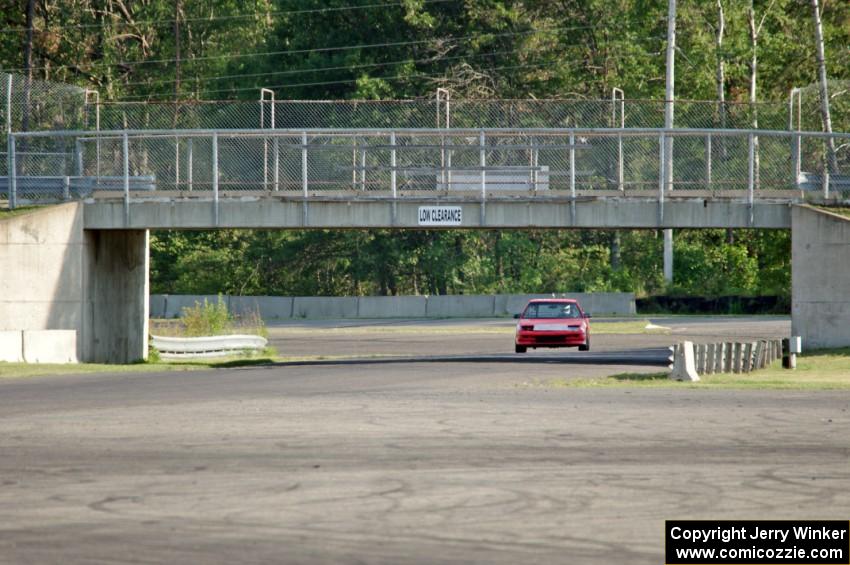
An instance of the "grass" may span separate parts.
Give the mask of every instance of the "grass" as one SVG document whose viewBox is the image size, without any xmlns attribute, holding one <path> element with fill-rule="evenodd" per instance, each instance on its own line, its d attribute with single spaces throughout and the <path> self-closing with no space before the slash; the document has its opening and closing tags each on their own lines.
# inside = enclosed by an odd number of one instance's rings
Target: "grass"
<svg viewBox="0 0 850 565">
<path fill-rule="evenodd" d="M 114 365 L 90 363 L 70 364 L 40 364 L 10 363 L 0 362 L 0 380 L 15 378 L 60 375 L 73 375 L 99 373 L 144 373 L 173 371 L 175 372 L 260 365 L 273 363 L 282 359 L 276 357 L 263 355 L 252 357 L 239 355 L 202 360 L 197 359 L 170 361 L 144 362 L 122 365 Z"/>
<path fill-rule="evenodd" d="M 638 373 L 623 373 L 605 377 L 581 379 L 558 379 L 544 382 L 539 385 L 561 388 L 638 387 L 642 388 L 737 389 L 833 390 L 850 390 L 850 348 L 814 351 L 804 356 L 798 356 L 796 370 L 783 369 L 779 360 L 767 369 L 746 374 L 718 374 L 701 376 L 701 381 L 695 383 L 670 381 L 667 372 L 642 374 Z"/>
<path fill-rule="evenodd" d="M 817 206 L 817 208 L 830 212 L 841 215 L 845 216 L 850 217 L 850 208 L 842 206 Z"/>
<path fill-rule="evenodd" d="M 122 365 L 114 365 L 87 363 L 75 364 L 33 364 L 0 362 L 0 380 L 17 378 L 104 373 L 126 373 L 179 372 L 213 369 L 259 366 L 277 363 L 318 361 L 333 361 L 353 359 L 377 359 L 397 357 L 391 354 L 375 354 L 359 356 L 310 355 L 298 356 L 278 356 L 273 348 L 269 348 L 264 353 L 255 356 L 239 355 L 209 359 L 196 359 L 144 362 Z"/>
<path fill-rule="evenodd" d="M 15 210 L 4 209 L 0 209 L 0 220 L 8 218 L 27 214 L 44 207 L 45 206 L 22 206 L 14 209 Z"/>
<path fill-rule="evenodd" d="M 271 330 L 274 334 L 324 335 L 367 334 L 381 333 L 402 334 L 430 334 L 449 335 L 490 334 L 513 335 L 515 331 L 515 324 L 497 326 L 487 325 L 474 326 L 466 325 L 432 325 L 395 325 L 365 326 L 333 328 L 289 327 L 276 327 Z M 649 320 L 631 320 L 619 322 L 592 322 L 591 329 L 592 334 L 663 334 L 670 332 L 666 329 L 646 329 Z"/>
</svg>

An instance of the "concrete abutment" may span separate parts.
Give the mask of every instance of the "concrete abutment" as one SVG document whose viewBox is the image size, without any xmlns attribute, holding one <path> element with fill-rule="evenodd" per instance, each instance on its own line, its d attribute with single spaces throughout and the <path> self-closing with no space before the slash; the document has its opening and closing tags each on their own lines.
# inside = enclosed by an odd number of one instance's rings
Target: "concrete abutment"
<svg viewBox="0 0 850 565">
<path fill-rule="evenodd" d="M 821 209 L 800 205 L 792 208 L 792 335 L 801 336 L 803 349 L 850 347 L 850 218 Z"/>
<path fill-rule="evenodd" d="M 22 343 L 22 352 L 13 356 L 11 351 L 0 360 L 37 359 L 114 363 L 127 363 L 147 357 L 149 247 L 148 230 L 85 230 L 83 219 L 83 203 L 69 203 L 0 218 L 0 331 L 12 343 Z M 52 352 L 52 356 L 34 355 L 35 350 Z M 20 331 L 21 339 L 14 337 Z"/>
</svg>

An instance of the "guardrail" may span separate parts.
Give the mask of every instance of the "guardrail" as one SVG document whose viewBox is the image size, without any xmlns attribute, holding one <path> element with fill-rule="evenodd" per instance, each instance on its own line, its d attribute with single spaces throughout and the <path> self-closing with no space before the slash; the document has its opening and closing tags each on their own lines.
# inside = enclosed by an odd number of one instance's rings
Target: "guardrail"
<svg viewBox="0 0 850 565">
<path fill-rule="evenodd" d="M 150 343 L 159 353 L 162 358 L 169 359 L 206 358 L 230 355 L 237 353 L 262 351 L 267 345 L 267 340 L 261 336 L 253 335 L 232 335 L 197 337 L 168 337 L 151 335 Z"/>
<path fill-rule="evenodd" d="M 14 208 L 18 195 L 18 179 L 35 176 L 123 178 L 120 190 L 129 206 L 133 177 L 155 177 L 155 194 L 165 192 L 213 199 L 256 191 L 304 198 L 339 194 L 396 199 L 434 194 L 457 194 L 485 200 L 505 197 L 557 195 L 573 198 L 586 194 L 607 194 L 656 198 L 661 202 L 675 190 L 678 196 L 693 194 L 747 198 L 776 197 L 775 191 L 816 190 L 826 199 L 836 195 L 832 187 L 846 189 L 848 180 L 840 171 L 850 171 L 850 134 L 762 130 L 583 128 L 542 128 L 534 129 L 486 129 L 138 130 L 89 132 L 77 131 L 12 133 L 8 137 L 9 205 Z M 828 170 L 826 154 L 835 146 L 837 170 Z"/>
</svg>

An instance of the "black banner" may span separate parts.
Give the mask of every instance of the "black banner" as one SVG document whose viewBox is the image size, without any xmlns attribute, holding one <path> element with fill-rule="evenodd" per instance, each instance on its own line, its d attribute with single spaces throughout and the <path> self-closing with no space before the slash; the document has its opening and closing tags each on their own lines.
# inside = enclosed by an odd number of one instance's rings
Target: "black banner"
<svg viewBox="0 0 850 565">
<path fill-rule="evenodd" d="M 706 564 L 765 565 L 788 564 L 823 565 L 850 565 L 850 521 L 840 521 L 718 520 L 667 520 L 665 528 L 665 564 L 670 565 L 701 565 Z"/>
</svg>

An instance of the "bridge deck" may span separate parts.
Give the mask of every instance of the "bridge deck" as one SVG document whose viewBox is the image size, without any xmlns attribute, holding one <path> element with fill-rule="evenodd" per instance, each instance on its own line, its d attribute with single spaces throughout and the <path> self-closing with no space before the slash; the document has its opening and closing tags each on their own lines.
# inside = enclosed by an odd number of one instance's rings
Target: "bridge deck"
<svg viewBox="0 0 850 565">
<path fill-rule="evenodd" d="M 519 195 L 482 200 L 474 197 L 453 195 L 395 198 L 373 195 L 354 198 L 350 195 L 312 195 L 308 198 L 291 195 L 280 196 L 263 193 L 244 193 L 213 200 L 210 195 L 173 198 L 164 196 L 144 199 L 98 198 L 85 201 L 85 227 L 89 229 L 203 229 L 226 228 L 298 229 L 309 228 L 391 228 L 420 229 L 428 227 L 468 229 L 495 228 L 599 228 L 603 229 L 626 228 L 648 229 L 671 228 L 790 228 L 791 200 L 762 198 L 750 204 L 743 198 L 672 197 L 662 202 L 653 197 L 548 196 Z M 434 207 L 460 211 L 450 223 L 435 225 L 422 222 L 421 209 Z"/>
</svg>

